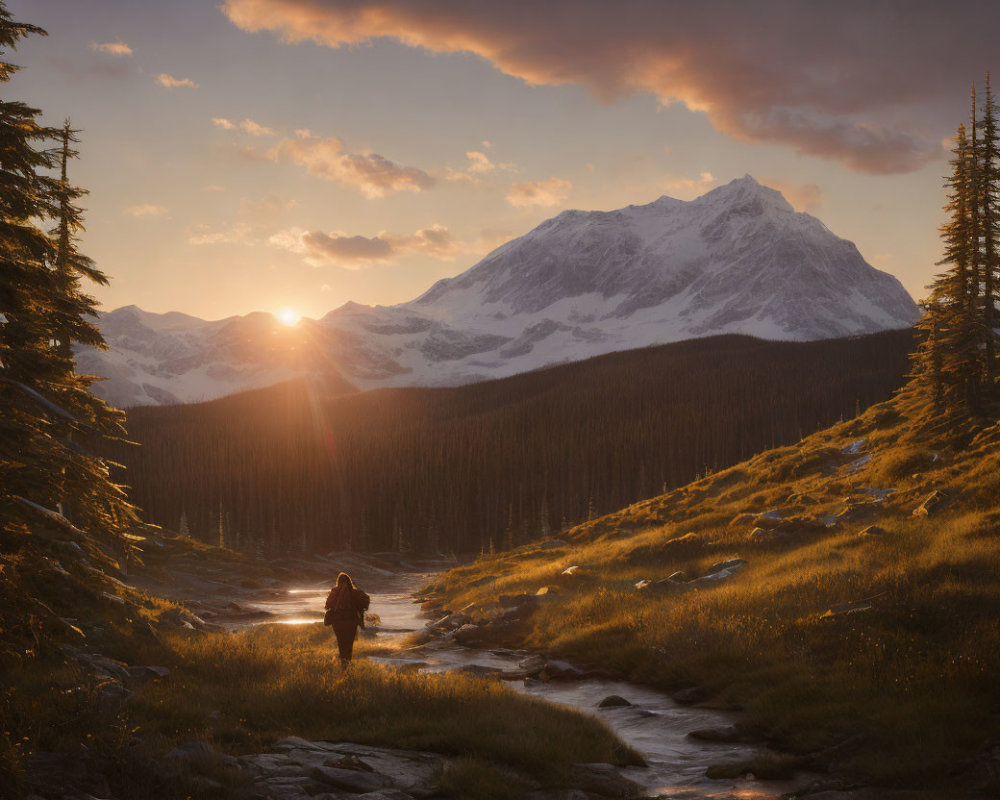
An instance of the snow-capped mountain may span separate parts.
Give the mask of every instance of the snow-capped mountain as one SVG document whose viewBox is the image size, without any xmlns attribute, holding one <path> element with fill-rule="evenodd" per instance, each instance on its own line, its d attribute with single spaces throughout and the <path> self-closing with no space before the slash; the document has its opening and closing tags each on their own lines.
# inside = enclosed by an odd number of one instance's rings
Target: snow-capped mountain
<svg viewBox="0 0 1000 800">
<path fill-rule="evenodd" d="M 96 388 L 109 401 L 123 406 L 208 399 L 306 374 L 343 378 L 359 390 L 383 386 L 456 384 L 501 377 L 549 365 L 637 347 L 725 333 L 739 333 L 779 340 L 814 340 L 909 327 L 918 317 L 917 307 L 897 279 L 868 265 L 852 243 L 837 237 L 812 215 L 796 212 L 779 193 L 745 176 L 689 202 L 663 197 L 651 203 L 609 212 L 566 211 L 497 249 L 464 273 L 440 281 L 414 301 L 390 307 L 347 304 L 316 321 L 304 320 L 290 329 L 263 312 L 209 323 L 177 313 L 157 315 L 130 306 L 102 316 L 100 324 L 111 349 L 106 354 L 87 349 L 78 355 L 81 370 L 109 378 Z"/>
</svg>

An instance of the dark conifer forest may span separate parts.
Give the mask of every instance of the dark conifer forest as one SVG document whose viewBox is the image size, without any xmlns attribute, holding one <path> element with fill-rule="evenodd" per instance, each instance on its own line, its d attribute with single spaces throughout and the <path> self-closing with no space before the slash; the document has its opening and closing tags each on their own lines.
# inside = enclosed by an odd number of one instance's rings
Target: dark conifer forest
<svg viewBox="0 0 1000 800">
<path fill-rule="evenodd" d="M 915 338 L 909 330 L 809 343 L 766 342 L 746 337 L 724 336 L 614 354 L 500 380 L 454 388 L 389 389 L 335 397 L 304 380 L 202 404 L 132 409 L 128 418 L 130 436 L 139 446 L 115 446 L 112 456 L 126 466 L 132 498 L 150 522 L 244 550 L 317 552 L 338 549 L 456 554 L 503 548 L 556 533 L 562 528 L 659 493 L 775 445 L 787 444 L 889 396 L 902 384 Z"/>
</svg>

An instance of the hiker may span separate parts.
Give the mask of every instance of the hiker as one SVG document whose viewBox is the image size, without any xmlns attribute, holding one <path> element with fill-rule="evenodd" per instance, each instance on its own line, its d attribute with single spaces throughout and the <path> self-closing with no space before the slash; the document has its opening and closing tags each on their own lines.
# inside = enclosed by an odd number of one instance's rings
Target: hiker
<svg viewBox="0 0 1000 800">
<path fill-rule="evenodd" d="M 348 574 L 341 572 L 337 578 L 336 584 L 327 597 L 325 605 L 326 611 L 324 623 L 332 626 L 337 639 L 342 667 L 346 667 L 351 661 L 354 641 L 359 627 L 364 627 L 364 614 L 370 604 L 370 598 L 366 593 L 356 587 Z"/>
</svg>

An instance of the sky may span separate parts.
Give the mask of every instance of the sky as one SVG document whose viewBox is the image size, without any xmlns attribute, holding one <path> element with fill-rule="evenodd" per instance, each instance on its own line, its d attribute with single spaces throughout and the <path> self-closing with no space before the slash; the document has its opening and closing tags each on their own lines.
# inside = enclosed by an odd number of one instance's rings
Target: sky
<svg viewBox="0 0 1000 800">
<path fill-rule="evenodd" d="M 938 270 L 949 141 L 969 113 L 971 82 L 982 88 L 1000 15 L 996 3 L 901 0 L 671 2 L 667 0 L 378 0 L 6 0 L 13 18 L 46 28 L 48 37 L 31 36 L 5 57 L 21 67 L 4 94 L 40 109 L 47 124 L 70 119 L 82 138 L 70 178 L 88 191 L 82 249 L 112 278 L 111 286 L 93 291 L 106 310 L 133 303 L 154 312 L 179 311 L 210 319 L 260 310 L 318 317 L 348 301 L 387 305 L 414 299 L 438 279 L 461 273 L 499 245 L 567 208 L 611 210 L 664 196 L 692 199 L 747 172 L 857 246 L 871 265 L 896 275 L 917 299 Z"/>
</svg>

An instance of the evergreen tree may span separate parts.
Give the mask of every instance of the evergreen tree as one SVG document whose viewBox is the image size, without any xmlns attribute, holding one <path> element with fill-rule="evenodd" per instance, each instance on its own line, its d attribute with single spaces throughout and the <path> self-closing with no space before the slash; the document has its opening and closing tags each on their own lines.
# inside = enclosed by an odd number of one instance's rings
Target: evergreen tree
<svg viewBox="0 0 1000 800">
<path fill-rule="evenodd" d="M 946 207 L 950 220 L 940 229 L 945 246 L 945 256 L 941 263 L 949 268 L 937 277 L 924 307 L 924 314 L 918 326 L 927 336 L 916 353 L 917 373 L 930 390 L 936 406 L 952 408 L 961 403 L 974 412 L 979 410 L 984 357 L 982 317 L 978 312 L 980 279 L 978 266 L 983 262 L 980 241 L 981 222 L 985 216 L 981 204 L 981 151 L 975 136 L 967 138 L 965 126 L 960 124 L 955 140 L 952 174 L 947 183 L 950 190 Z"/>
<path fill-rule="evenodd" d="M 992 96 L 989 73 L 987 73 L 982 118 L 982 140 L 979 160 L 978 201 L 981 208 L 980 227 L 980 240 L 982 244 L 981 265 L 982 321 L 985 344 L 984 353 L 984 380 L 987 391 L 992 389 L 995 377 L 996 337 L 994 331 L 997 327 L 997 285 L 999 280 L 1000 260 L 998 256 L 998 232 L 997 205 L 1000 200 L 1000 144 L 998 140 L 996 109 Z"/>
<path fill-rule="evenodd" d="M 68 125 L 62 130 L 45 127 L 37 120 L 41 112 L 18 101 L 0 101 L 0 522 L 7 530 L 37 523 L 43 518 L 67 525 L 66 518 L 54 511 L 72 501 L 72 523 L 95 534 L 124 535 L 136 518 L 122 488 L 109 481 L 107 463 L 91 454 L 87 446 L 100 435 L 116 437 L 124 433 L 122 412 L 113 411 L 89 392 L 93 377 L 76 375 L 70 347 L 75 343 L 105 346 L 99 331 L 85 317 L 97 309 L 94 301 L 80 291 L 80 277 L 106 282 L 104 275 L 76 250 L 76 235 L 82 228 L 81 213 L 75 202 L 85 193 L 69 184 L 67 174 L 75 133 Z M 45 33 L 39 28 L 14 21 L 0 3 L 0 49 L 13 48 L 25 36 Z M 0 82 L 8 81 L 17 67 L 0 59 Z M 41 228 L 48 220 L 56 225 L 51 235 Z"/>
</svg>

